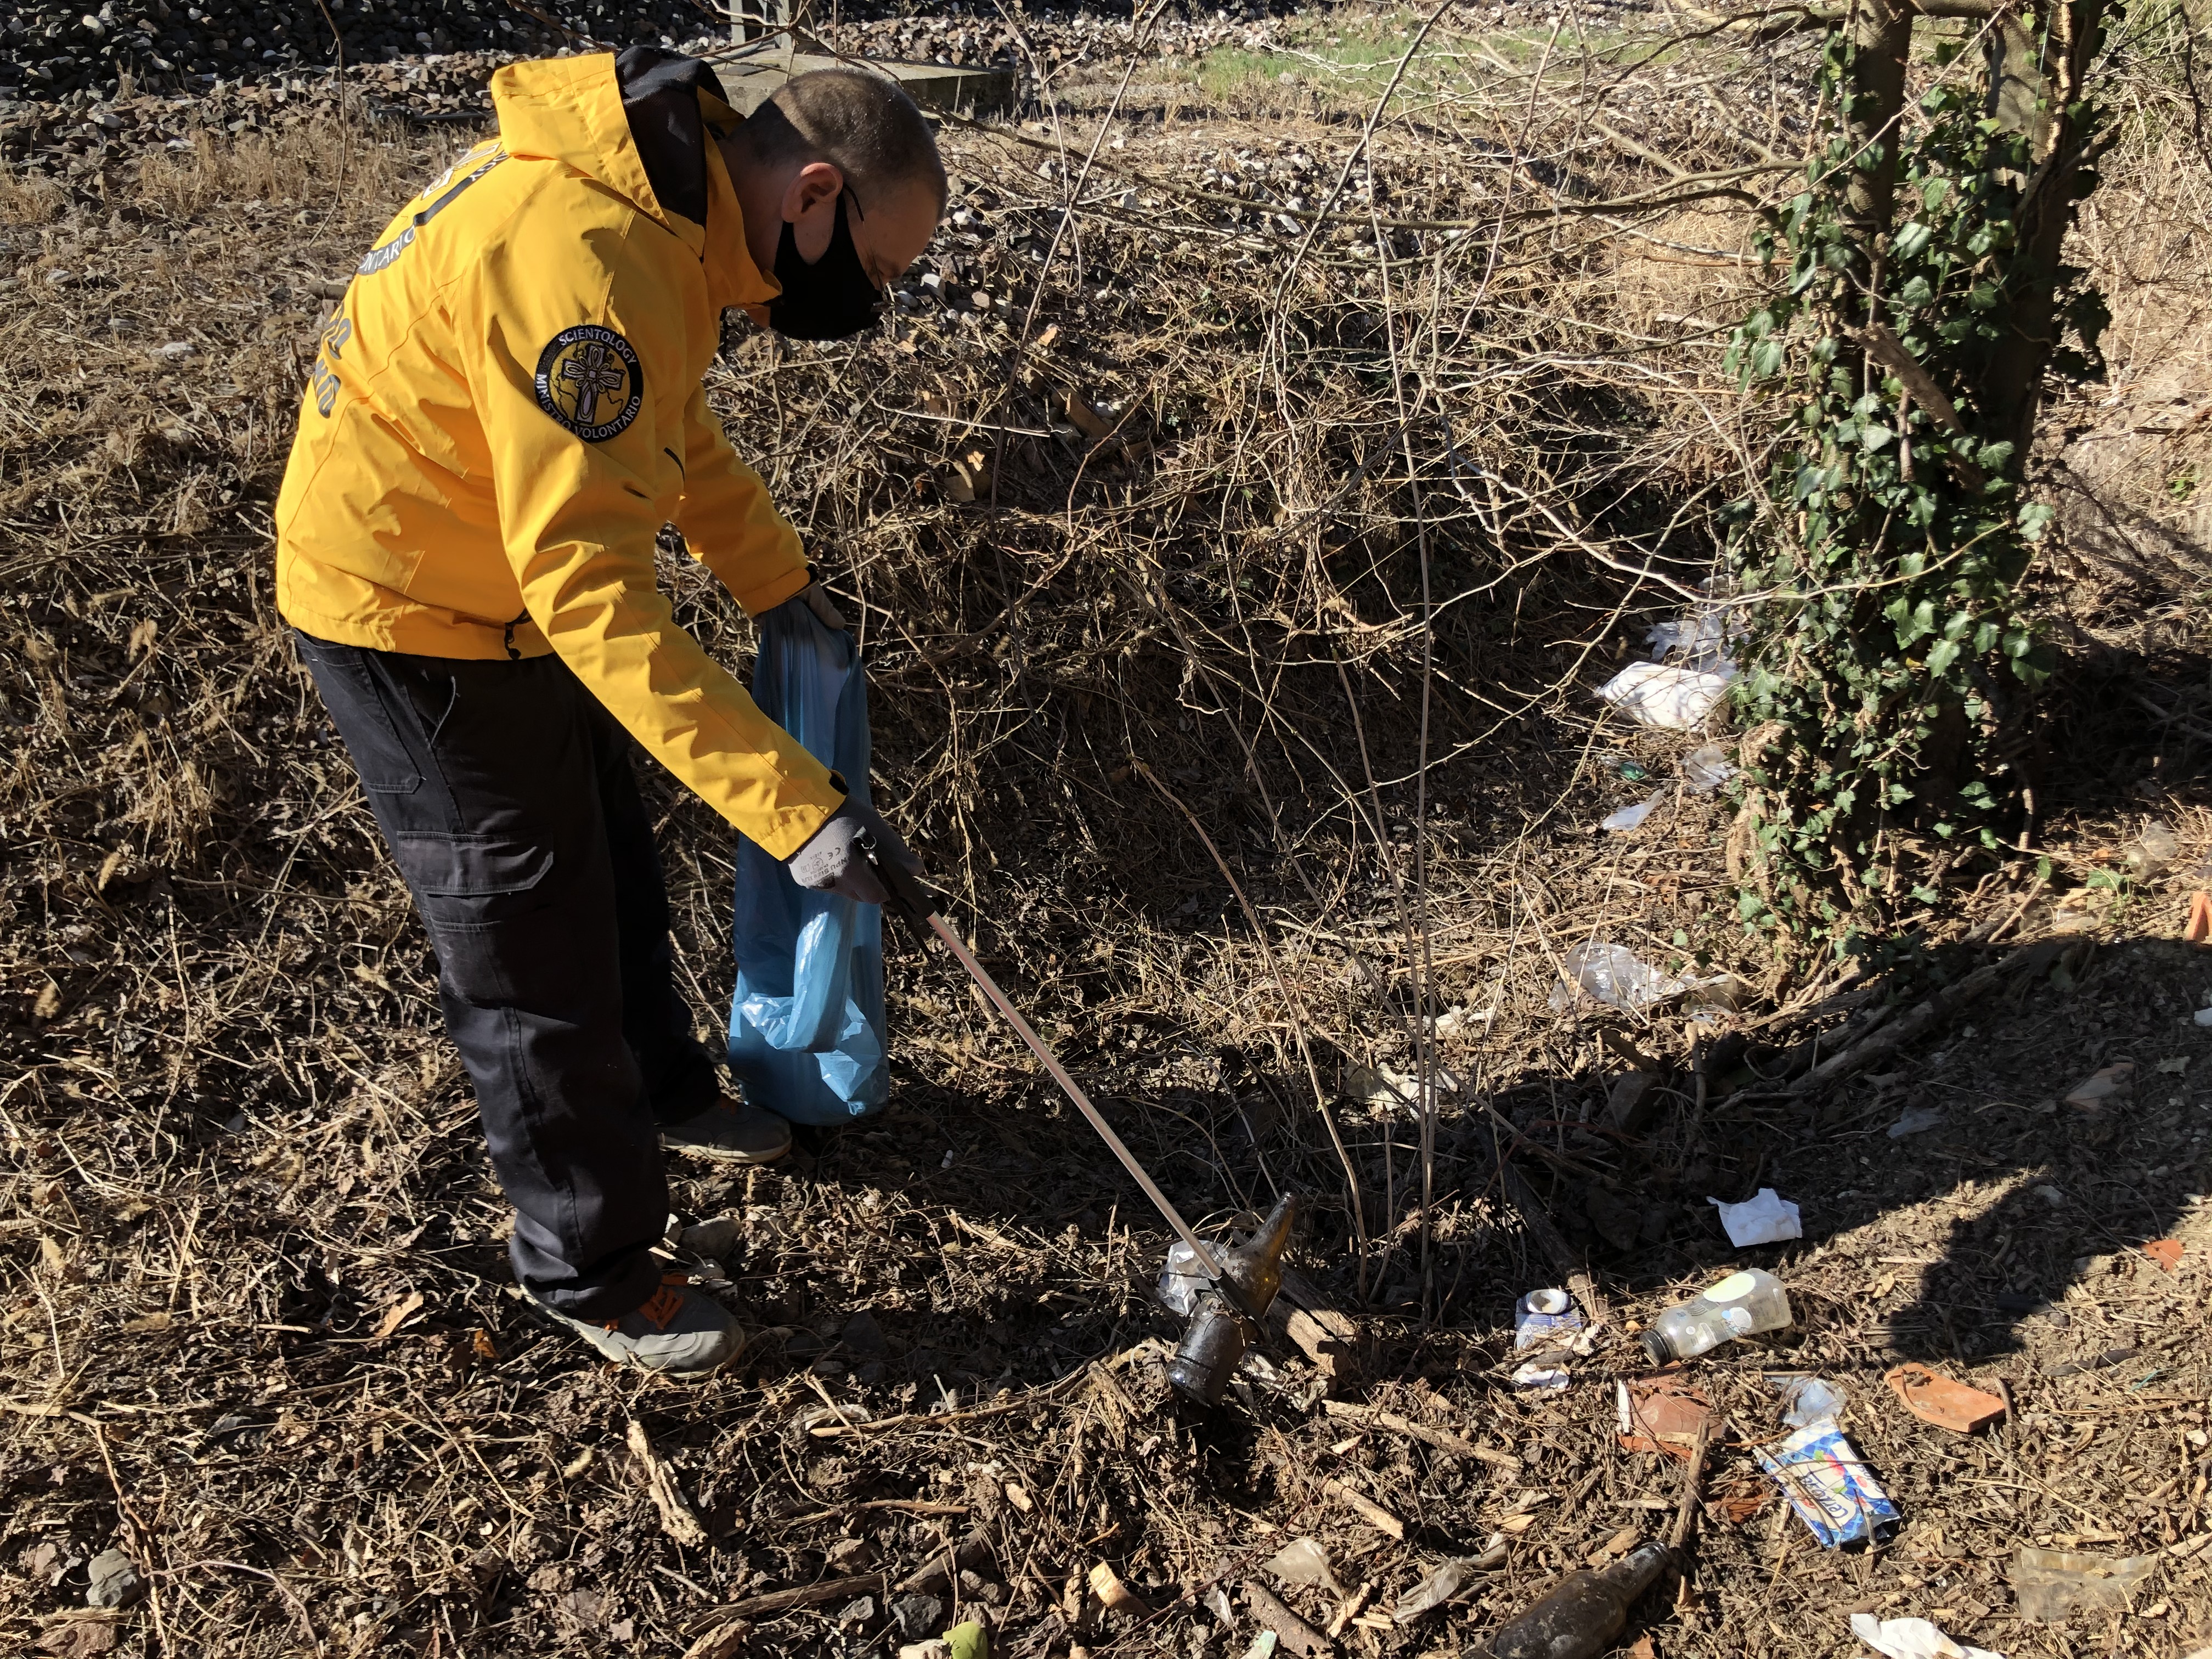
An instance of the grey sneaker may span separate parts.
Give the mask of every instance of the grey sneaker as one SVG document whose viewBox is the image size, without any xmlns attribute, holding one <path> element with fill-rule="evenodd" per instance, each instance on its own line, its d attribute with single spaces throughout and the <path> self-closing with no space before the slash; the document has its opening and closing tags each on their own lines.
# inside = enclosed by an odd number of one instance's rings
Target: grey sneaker
<svg viewBox="0 0 2212 1659">
<path fill-rule="evenodd" d="M 576 1331 L 608 1358 L 635 1368 L 679 1379 L 703 1377 L 737 1357 L 746 1340 L 734 1317 L 714 1299 L 688 1284 L 685 1274 L 672 1272 L 642 1307 L 612 1322 L 597 1322 L 569 1316 L 550 1308 L 545 1310 L 554 1319 Z"/>
<path fill-rule="evenodd" d="M 791 1124 L 776 1114 L 725 1095 L 714 1105 L 689 1121 L 661 1127 L 663 1144 L 671 1150 L 714 1161 L 758 1165 L 777 1161 L 791 1151 Z"/>
</svg>

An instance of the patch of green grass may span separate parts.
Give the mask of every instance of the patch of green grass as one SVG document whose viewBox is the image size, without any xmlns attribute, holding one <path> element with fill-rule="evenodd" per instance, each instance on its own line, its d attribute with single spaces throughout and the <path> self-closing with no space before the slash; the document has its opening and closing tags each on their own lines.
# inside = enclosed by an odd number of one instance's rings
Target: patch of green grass
<svg viewBox="0 0 2212 1659">
<path fill-rule="evenodd" d="M 1393 76 L 1420 20 L 1408 12 L 1395 17 L 1373 17 L 1333 27 L 1310 23 L 1292 33 L 1286 50 L 1216 49 L 1198 61 L 1195 76 L 1201 90 L 1214 100 L 1248 100 L 1294 89 L 1316 94 L 1322 102 L 1365 103 L 1379 94 Z M 1432 30 L 1407 68 L 1401 90 L 1416 96 L 1495 74 L 1489 54 L 1514 69 L 1532 69 L 1543 57 L 1552 35 L 1547 28 L 1501 31 L 1472 38 Z M 1603 59 L 1626 42 L 1617 32 L 1559 38 L 1553 60 L 1585 54 Z"/>
</svg>

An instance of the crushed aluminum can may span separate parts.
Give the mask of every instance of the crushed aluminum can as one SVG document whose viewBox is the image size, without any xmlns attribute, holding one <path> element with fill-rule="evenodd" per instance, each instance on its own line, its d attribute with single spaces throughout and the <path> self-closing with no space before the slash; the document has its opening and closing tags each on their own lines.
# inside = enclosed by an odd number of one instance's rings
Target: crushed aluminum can
<svg viewBox="0 0 2212 1659">
<path fill-rule="evenodd" d="M 1524 1293 L 1516 1305 L 1515 1347 L 1517 1352 L 1568 1342 L 1584 1325 L 1582 1316 L 1567 1290 L 1544 1287 Z"/>
<path fill-rule="evenodd" d="M 1880 1487 L 1832 1419 L 1821 1419 L 1795 1432 L 1771 1448 L 1753 1444 L 1753 1454 L 1822 1545 L 1832 1547 L 1856 1540 L 1875 1540 L 1900 1519 L 1896 1507 Z"/>
</svg>

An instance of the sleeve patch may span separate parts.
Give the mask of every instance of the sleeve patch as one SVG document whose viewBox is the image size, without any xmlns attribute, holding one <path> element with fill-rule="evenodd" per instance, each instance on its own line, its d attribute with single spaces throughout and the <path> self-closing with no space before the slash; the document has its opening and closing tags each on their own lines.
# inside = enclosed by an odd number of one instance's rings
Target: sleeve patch
<svg viewBox="0 0 2212 1659">
<path fill-rule="evenodd" d="M 566 328 L 549 341 L 539 356 L 535 375 L 536 398 L 542 410 L 564 428 L 587 442 L 600 442 L 617 436 L 629 427 L 641 410 L 643 392 L 642 369 L 636 352 L 622 335 L 604 326 L 586 325 Z"/>
</svg>

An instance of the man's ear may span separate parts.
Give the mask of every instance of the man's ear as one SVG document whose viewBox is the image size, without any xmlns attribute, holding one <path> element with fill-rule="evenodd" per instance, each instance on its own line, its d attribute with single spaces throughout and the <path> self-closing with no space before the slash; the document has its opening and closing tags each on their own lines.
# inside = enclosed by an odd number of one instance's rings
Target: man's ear
<svg viewBox="0 0 2212 1659">
<path fill-rule="evenodd" d="M 806 164 L 795 173 L 787 189 L 782 206 L 782 216 L 787 221 L 796 222 L 825 201 L 834 202 L 845 187 L 842 172 L 833 162 L 817 161 Z"/>
</svg>

